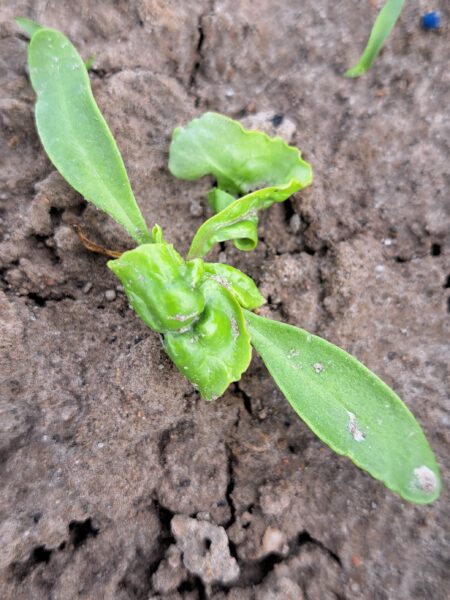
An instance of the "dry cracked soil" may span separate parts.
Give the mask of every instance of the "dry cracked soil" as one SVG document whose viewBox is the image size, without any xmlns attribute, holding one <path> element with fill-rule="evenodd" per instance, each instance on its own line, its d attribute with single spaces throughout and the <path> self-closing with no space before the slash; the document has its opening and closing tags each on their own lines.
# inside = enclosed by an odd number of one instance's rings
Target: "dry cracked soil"
<svg viewBox="0 0 450 600">
<path fill-rule="evenodd" d="M 441 32 L 427 33 L 420 29 L 420 16 L 431 4 L 422 0 L 406 4 L 401 20 L 370 74 L 356 81 L 340 76 L 357 59 L 381 1 L 331 0 L 89 0 L 69 1 L 2 0 L 0 8 L 0 159 L 1 384 L 0 597 L 4 600 L 157 600 L 203 599 L 220 600 L 445 600 L 449 586 L 448 431 L 450 279 L 449 140 L 449 5 L 443 0 L 431 3 L 443 13 Z M 282 135 L 300 147 L 316 173 L 313 186 L 262 215 L 258 250 L 246 255 L 225 244 L 211 258 L 228 261 L 254 277 L 268 301 L 263 313 L 309 329 L 350 351 L 391 385 L 405 400 L 422 425 L 442 467 L 445 488 L 441 499 L 431 506 L 411 506 L 326 447 L 297 419 L 256 356 L 247 374 L 218 401 L 206 404 L 166 358 L 158 338 L 134 316 L 104 257 L 86 251 L 72 228 L 77 223 L 95 241 L 116 249 L 131 247 L 125 234 L 66 185 L 48 161 L 40 145 L 33 122 L 33 93 L 26 75 L 26 40 L 12 20 L 19 14 L 66 32 L 85 58 L 95 56 L 91 76 L 94 92 L 120 147 L 138 200 L 149 223 L 160 223 L 168 239 L 183 253 L 208 211 L 205 195 L 211 182 L 178 182 L 166 170 L 171 131 L 208 108 Z"/>
</svg>

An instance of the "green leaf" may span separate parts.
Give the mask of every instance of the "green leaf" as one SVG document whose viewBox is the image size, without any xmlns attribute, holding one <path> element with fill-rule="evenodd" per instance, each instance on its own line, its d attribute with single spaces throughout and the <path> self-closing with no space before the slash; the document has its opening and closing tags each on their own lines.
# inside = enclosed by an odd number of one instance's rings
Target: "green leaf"
<svg viewBox="0 0 450 600">
<path fill-rule="evenodd" d="M 95 57 L 93 56 L 89 56 L 84 62 L 86 70 L 89 71 L 92 67 L 95 61 Z"/>
<path fill-rule="evenodd" d="M 242 307 L 251 310 L 258 308 L 264 304 L 265 300 L 259 291 L 256 285 L 251 278 L 239 270 L 231 266 L 220 263 L 204 263 L 205 275 L 208 275 L 226 288 L 230 290 Z"/>
<path fill-rule="evenodd" d="M 239 380 L 248 367 L 252 353 L 249 334 L 242 310 L 232 293 L 213 279 L 208 279 L 201 284 L 201 291 L 205 300 L 205 309 L 200 317 L 186 333 L 169 333 L 164 336 L 164 344 L 166 351 L 178 368 L 199 390 L 205 400 L 214 400 L 223 394 L 231 382 Z"/>
<path fill-rule="evenodd" d="M 187 330 L 204 310 L 205 304 L 202 294 L 198 288 L 203 272 L 203 261 L 199 260 L 185 262 L 172 246 L 166 243 L 142 244 L 134 249 L 124 253 L 117 259 L 107 262 L 108 266 L 117 276 L 121 281 L 132 307 L 148 327 L 160 333 L 171 331 Z"/>
<path fill-rule="evenodd" d="M 258 240 L 258 236 L 257 229 L 259 220 L 257 216 L 251 216 L 248 220 L 242 221 L 238 224 L 238 230 L 229 228 L 225 239 L 233 239 L 235 247 L 239 250 L 244 251 L 251 251 L 257 246 Z M 213 211 L 217 213 L 223 210 L 235 201 L 235 198 L 231 195 L 218 188 L 213 188 L 208 194 L 208 201 Z M 238 235 L 243 237 L 236 237 Z"/>
<path fill-rule="evenodd" d="M 358 77 L 368 71 L 375 59 L 378 55 L 385 41 L 390 34 L 401 12 L 405 0 L 387 0 L 385 4 L 376 19 L 374 24 L 366 47 L 361 57 L 356 65 L 347 71 L 344 75 L 353 78 Z"/>
<path fill-rule="evenodd" d="M 52 29 L 40 29 L 34 33 L 29 46 L 28 58 L 31 82 L 37 94 L 35 114 L 38 133 L 49 158 L 68 183 L 88 200 L 107 213 L 127 230 L 131 237 L 139 243 L 151 242 L 152 238 L 134 198 L 123 162 L 115 141 L 93 97 L 86 68 L 76 49 L 64 35 Z"/>
<path fill-rule="evenodd" d="M 199 118 L 192 120 L 186 127 L 175 129 L 170 147 L 169 168 L 173 175 L 181 179 L 194 180 L 207 175 L 212 175 L 216 178 L 219 188 L 234 195 L 242 195 L 259 188 L 270 186 L 290 186 L 291 182 L 296 181 L 296 191 L 310 184 L 312 180 L 312 171 L 310 165 L 301 159 L 301 155 L 298 149 L 289 146 L 280 138 L 271 138 L 264 133 L 245 130 L 238 122 L 217 113 L 206 113 Z"/>
<path fill-rule="evenodd" d="M 242 244 L 243 249 L 252 249 L 252 220 L 256 219 L 258 211 L 269 208 L 275 202 L 282 202 L 298 190 L 298 181 L 292 179 L 288 184 L 261 189 L 236 200 L 226 208 L 203 223 L 196 233 L 189 249 L 189 258 L 204 257 L 216 243 L 231 240 L 249 240 L 247 248 Z"/>
<path fill-rule="evenodd" d="M 408 501 L 420 504 L 432 502 L 438 498 L 441 486 L 439 471 L 435 458 L 419 425 L 409 410 L 397 395 L 375 375 L 354 358 L 341 349 L 322 339 L 295 327 L 267 319 L 245 311 L 253 345 L 261 357 L 278 386 L 296 412 L 319 437 L 338 454 L 346 455 L 356 464 Z"/>
<path fill-rule="evenodd" d="M 44 29 L 41 25 L 27 18 L 17 17 L 15 20 L 18 25 L 25 31 L 30 38 L 39 30 Z"/>
</svg>

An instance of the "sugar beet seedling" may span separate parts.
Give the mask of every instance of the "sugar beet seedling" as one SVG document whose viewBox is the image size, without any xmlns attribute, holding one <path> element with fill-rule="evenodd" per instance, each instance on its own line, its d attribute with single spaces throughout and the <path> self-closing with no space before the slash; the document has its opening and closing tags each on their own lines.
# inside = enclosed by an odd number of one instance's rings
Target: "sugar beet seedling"
<svg viewBox="0 0 450 600">
<path fill-rule="evenodd" d="M 50 160 L 71 186 L 124 227 L 138 245 L 107 264 L 121 281 L 132 307 L 149 328 L 161 334 L 165 350 L 178 368 L 207 400 L 214 400 L 223 394 L 231 382 L 238 381 L 249 366 L 253 346 L 293 409 L 318 436 L 337 453 L 348 456 L 353 462 L 410 502 L 425 504 L 438 499 L 441 486 L 438 466 L 421 428 L 400 398 L 376 376 L 349 354 L 324 340 L 296 327 L 259 316 L 253 312 L 265 302 L 254 282 L 245 274 L 229 265 L 205 262 L 204 257 L 216 243 L 231 240 L 238 249 L 249 251 L 257 245 L 258 212 L 286 199 L 312 182 L 311 166 L 302 159 L 299 151 L 278 138 L 270 138 L 263 133 L 245 131 L 237 122 L 215 113 L 208 113 L 175 130 L 170 148 L 169 170 L 178 178 L 192 180 L 208 175 L 214 176 L 217 184 L 207 197 L 215 214 L 200 226 L 193 239 L 186 260 L 165 240 L 158 224 L 149 231 L 135 200 L 118 148 L 93 97 L 85 64 L 70 41 L 61 33 L 26 20 L 18 20 L 30 37 L 28 62 L 31 81 L 37 95 L 35 111 L 37 131 Z"/>
</svg>

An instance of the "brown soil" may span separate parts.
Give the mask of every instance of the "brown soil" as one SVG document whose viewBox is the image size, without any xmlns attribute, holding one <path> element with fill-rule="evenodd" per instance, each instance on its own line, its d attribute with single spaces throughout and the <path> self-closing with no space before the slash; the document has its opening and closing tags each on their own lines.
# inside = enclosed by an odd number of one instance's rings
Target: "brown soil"
<svg viewBox="0 0 450 600">
<path fill-rule="evenodd" d="M 318 441 L 287 405 L 257 358 L 239 384 L 214 403 L 205 403 L 166 358 L 158 339 L 131 311 L 103 256 L 87 252 L 70 226 L 78 221 L 87 235 L 110 248 L 126 248 L 131 242 L 117 226 L 68 188 L 46 159 L 33 125 L 33 94 L 26 75 L 26 41 L 12 21 L 19 14 L 65 31 L 86 57 L 94 55 L 93 90 L 121 148 L 137 198 L 149 223 L 159 222 L 167 238 L 183 253 L 208 210 L 204 195 L 210 183 L 176 182 L 166 168 L 171 130 L 208 108 L 239 118 L 262 113 L 288 132 L 315 169 L 315 185 L 283 205 L 274 207 L 261 218 L 261 244 L 253 254 L 239 254 L 230 244 L 214 253 L 254 277 L 268 300 L 266 313 L 315 332 L 347 349 L 373 369 L 403 397 L 424 428 L 448 481 L 448 397 L 450 281 L 449 139 L 449 6 L 439 1 L 445 27 L 440 34 L 422 32 L 418 23 L 429 2 L 408 3 L 388 45 L 368 75 L 354 82 L 340 75 L 358 56 L 380 3 L 325 0 L 182 0 L 80 1 L 3 0 L 0 10 L 1 237 L 1 396 L 0 595 L 3 600 L 134 599 L 295 600 L 310 599 L 443 600 L 448 597 L 448 493 L 432 506 L 412 507 Z"/>
</svg>

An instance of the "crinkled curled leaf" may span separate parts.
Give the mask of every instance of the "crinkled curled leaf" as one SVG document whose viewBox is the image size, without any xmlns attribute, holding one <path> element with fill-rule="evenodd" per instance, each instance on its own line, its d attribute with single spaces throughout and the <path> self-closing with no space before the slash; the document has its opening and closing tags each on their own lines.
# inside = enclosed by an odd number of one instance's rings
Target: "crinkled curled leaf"
<svg viewBox="0 0 450 600">
<path fill-rule="evenodd" d="M 200 317 L 186 333 L 170 333 L 164 335 L 164 348 L 178 368 L 199 390 L 205 400 L 214 400 L 223 394 L 232 381 L 238 381 L 249 366 L 252 352 L 248 330 L 242 309 L 231 292 L 213 279 L 206 279 L 200 288 L 205 300 L 205 309 Z"/>
<path fill-rule="evenodd" d="M 261 132 L 245 130 L 238 122 L 219 114 L 209 112 L 196 119 L 192 120 L 186 127 L 175 129 L 170 147 L 169 168 L 173 175 L 182 179 L 194 180 L 210 174 L 216 178 L 219 188 L 232 194 L 243 195 L 256 188 L 271 186 L 285 186 L 295 179 L 299 190 L 312 182 L 312 171 L 310 165 L 302 160 L 299 150 L 290 146 L 280 138 L 272 138 Z"/>
<path fill-rule="evenodd" d="M 259 218 L 255 215 L 240 222 L 237 229 L 228 228 L 227 233 L 223 232 L 227 239 L 233 239 L 235 247 L 239 250 L 244 251 L 251 251 L 257 246 L 258 240 L 258 235 L 257 230 Z M 213 188 L 208 194 L 208 200 L 211 207 L 215 213 L 222 211 L 236 200 L 233 196 L 217 188 Z M 235 237 L 239 235 L 242 237 Z"/>
<path fill-rule="evenodd" d="M 264 304 L 265 300 L 259 291 L 256 285 L 251 278 L 239 270 L 229 265 L 218 263 L 204 263 L 205 275 L 208 275 L 226 288 L 230 290 L 240 305 L 244 308 L 251 310 L 258 308 Z"/>
<path fill-rule="evenodd" d="M 310 165 L 302 159 L 298 149 L 290 146 L 280 138 L 271 138 L 264 133 L 245 130 L 240 123 L 217 113 L 207 113 L 190 122 L 185 128 L 175 128 L 170 149 L 169 168 L 176 177 L 191 180 L 212 174 L 216 179 L 218 188 L 209 193 L 209 201 L 214 210 L 219 211 L 221 216 L 204 224 L 196 234 L 189 256 L 203 257 L 215 243 L 232 239 L 239 250 L 253 250 L 257 243 L 257 211 L 268 207 L 274 202 L 280 202 L 312 182 L 312 170 Z M 237 207 L 233 196 L 251 195 L 259 200 L 248 206 L 245 202 Z"/>
<path fill-rule="evenodd" d="M 197 387 L 204 398 L 210 400 L 222 395 L 231 382 L 236 381 L 247 368 L 251 358 L 250 338 L 241 305 L 253 308 L 260 305 L 264 300 L 251 279 L 236 269 L 224 265 L 206 264 L 200 259 L 185 262 L 170 244 L 162 242 L 141 245 L 108 262 L 108 266 L 120 279 L 132 307 L 147 326 L 163 335 L 165 349 L 180 371 Z M 162 239 L 161 231 L 154 228 L 153 235 Z"/>
<path fill-rule="evenodd" d="M 245 311 L 253 346 L 260 355 L 273 378 L 295 411 L 320 438 L 337 453 L 348 456 L 353 462 L 408 501 L 420 504 L 432 502 L 438 498 L 441 486 L 439 470 L 435 458 L 417 421 L 399 397 L 375 375 L 354 358 L 341 349 L 322 339 L 295 327 L 267 319 Z"/>
<path fill-rule="evenodd" d="M 250 247 L 252 239 L 249 229 L 249 222 L 257 218 L 258 211 L 266 209 L 276 202 L 282 202 L 298 190 L 298 182 L 292 180 L 288 185 L 265 188 L 251 193 L 236 200 L 220 212 L 203 223 L 196 233 L 189 249 L 188 258 L 204 257 L 216 243 L 238 239 L 243 240 L 248 239 Z"/>
<path fill-rule="evenodd" d="M 175 129 L 170 147 L 169 170 L 178 178 L 192 180 L 211 174 L 216 178 L 219 188 L 232 194 L 243 195 L 254 189 L 269 186 L 285 186 L 295 179 L 299 190 L 312 182 L 312 171 L 310 165 L 302 160 L 299 150 L 290 146 L 280 138 L 272 138 L 261 132 L 245 130 L 238 122 L 219 114 L 209 112 L 190 122 L 186 127 Z"/>
<path fill-rule="evenodd" d="M 390 34 L 400 15 L 405 0 L 387 0 L 377 17 L 374 24 L 366 47 L 357 64 L 346 72 L 344 76 L 354 78 L 358 77 L 368 71 L 375 59 L 378 55 L 384 43 Z"/>
<path fill-rule="evenodd" d="M 199 260 L 185 262 L 172 246 L 166 243 L 142 244 L 134 249 L 124 253 L 118 258 L 108 262 L 108 266 L 121 281 L 132 307 L 148 327 L 161 333 L 186 329 L 198 318 L 205 308 L 205 303 L 202 295 L 198 288 L 203 274 L 203 261 Z"/>
<path fill-rule="evenodd" d="M 107 213 L 127 230 L 131 237 L 139 243 L 151 242 L 152 238 L 135 200 L 122 159 L 114 139 L 93 97 L 86 68 L 76 49 L 64 35 L 55 30 L 43 28 L 34 32 L 29 47 L 28 61 L 31 81 L 37 95 L 35 114 L 38 133 L 49 158 L 68 183 L 88 200 Z"/>
</svg>

